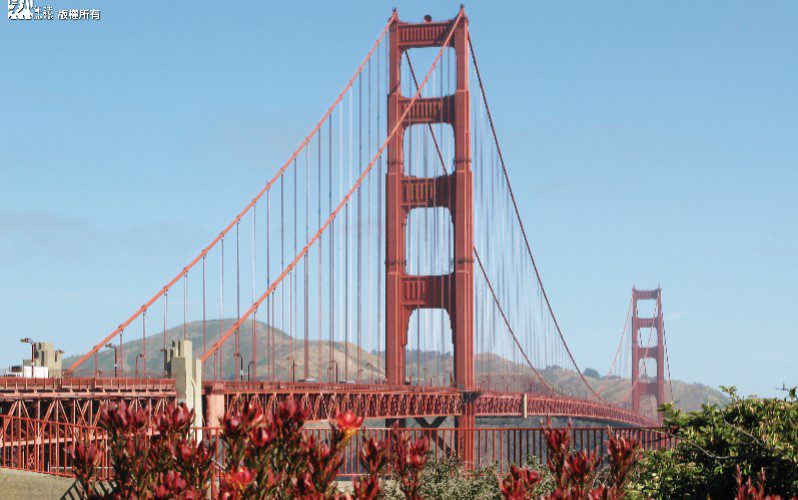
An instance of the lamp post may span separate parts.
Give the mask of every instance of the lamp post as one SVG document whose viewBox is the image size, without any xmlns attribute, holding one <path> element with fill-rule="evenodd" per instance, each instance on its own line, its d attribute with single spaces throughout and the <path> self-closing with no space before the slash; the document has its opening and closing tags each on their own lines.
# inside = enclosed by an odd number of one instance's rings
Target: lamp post
<svg viewBox="0 0 798 500">
<path fill-rule="evenodd" d="M 293 357 L 291 356 L 290 356 L 285 360 L 290 361 L 291 365 L 291 381 L 293 382 L 295 381 L 295 377 L 296 363 Z"/>
<path fill-rule="evenodd" d="M 23 343 L 26 343 L 31 345 L 31 376 L 33 376 L 33 367 L 35 363 L 34 343 L 32 339 L 28 337 L 26 337 L 19 340 Z"/>
<path fill-rule="evenodd" d="M 334 383 L 338 383 L 339 381 L 339 368 L 337 360 L 332 360 L 329 365 L 328 370 L 330 372 L 328 376 L 334 376 Z"/>
<path fill-rule="evenodd" d="M 143 378 L 146 378 L 146 366 L 145 357 L 143 353 L 139 353 L 136 357 L 136 362 L 135 368 L 136 372 L 136 376 L 139 377 L 139 360 L 141 360 L 142 361 L 141 366 L 142 366 Z"/>
<path fill-rule="evenodd" d="M 115 350 L 114 351 L 114 377 L 116 378 L 118 375 L 118 347 L 113 344 L 109 343 L 104 346 L 104 347 Z"/>
<path fill-rule="evenodd" d="M 164 347 L 159 349 L 160 350 L 158 351 L 162 353 L 163 365 L 163 373 L 162 371 L 163 376 L 168 378 L 168 372 L 166 368 L 166 355 L 167 349 Z"/>
<path fill-rule="evenodd" d="M 235 366 L 235 380 L 240 382 L 242 378 L 243 366 L 243 358 L 239 352 L 236 352 L 233 354 Z"/>
<path fill-rule="evenodd" d="M 55 355 L 54 360 L 56 363 L 60 363 L 62 359 L 63 355 L 66 351 L 62 349 L 59 349 L 55 351 Z M 58 369 L 57 374 L 58 378 L 63 377 L 63 371 L 60 369 Z M 53 378 L 56 376 L 51 373 L 49 376 Z"/>
</svg>

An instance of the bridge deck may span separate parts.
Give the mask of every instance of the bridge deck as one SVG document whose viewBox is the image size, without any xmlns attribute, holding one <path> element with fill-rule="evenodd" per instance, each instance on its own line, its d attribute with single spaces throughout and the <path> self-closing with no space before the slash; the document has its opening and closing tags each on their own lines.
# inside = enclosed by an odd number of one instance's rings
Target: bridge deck
<svg viewBox="0 0 798 500">
<path fill-rule="evenodd" d="M 638 426 L 657 426 L 657 422 L 626 409 L 604 403 L 573 398 L 535 394 L 513 393 L 486 391 L 461 391 L 453 388 L 439 387 L 394 387 L 386 385 L 246 382 L 207 382 L 205 388 L 206 394 L 224 394 L 227 403 L 242 397 L 258 397 L 267 408 L 290 396 L 297 398 L 310 409 L 310 420 L 325 420 L 338 409 L 349 409 L 366 418 L 398 418 L 452 416 L 461 414 L 464 400 L 468 398 L 475 398 L 477 417 L 518 417 L 535 416 L 567 417 L 591 420 L 598 420 Z"/>
<path fill-rule="evenodd" d="M 600 402 L 560 396 L 488 391 L 463 391 L 447 387 L 423 387 L 353 384 L 289 383 L 219 381 L 204 383 L 205 397 L 214 394 L 223 396 L 226 408 L 233 400 L 257 396 L 265 407 L 270 408 L 288 397 L 293 397 L 310 409 L 309 420 L 326 420 L 338 410 L 350 409 L 359 415 L 372 419 L 452 416 L 461 415 L 465 399 L 474 398 L 477 417 L 517 417 L 538 416 L 567 417 L 639 426 L 656 426 L 657 422 L 626 409 Z M 93 407 L 105 400 L 173 401 L 176 395 L 173 379 L 79 378 L 39 379 L 8 378 L 0 380 L 0 404 L 6 413 L 45 418 L 53 412 L 43 408 L 25 412 L 8 406 L 25 402 L 37 405 L 49 401 L 94 402 Z M 89 417 L 83 421 L 93 422 L 93 418 Z M 90 413 L 96 413 L 96 407 Z"/>
</svg>

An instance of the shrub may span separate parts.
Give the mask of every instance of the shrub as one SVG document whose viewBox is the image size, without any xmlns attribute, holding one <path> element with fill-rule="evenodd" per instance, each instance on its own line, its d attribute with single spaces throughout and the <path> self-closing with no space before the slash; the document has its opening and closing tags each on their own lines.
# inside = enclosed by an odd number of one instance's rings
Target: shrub
<svg viewBox="0 0 798 500">
<path fill-rule="evenodd" d="M 634 440 L 611 438 L 607 444 L 609 466 L 601 472 L 597 467 L 598 459 L 594 452 L 573 451 L 570 446 L 570 429 L 545 429 L 548 450 L 547 471 L 537 463 L 511 467 L 506 475 L 498 477 L 494 466 L 467 470 L 454 461 L 428 461 L 429 444 L 426 437 L 412 439 L 395 425 L 384 440 L 365 439 L 358 457 L 365 473 L 353 482 L 353 495 L 339 493 L 335 479 L 343 461 L 343 450 L 353 435 L 359 432 L 363 419 L 348 411 L 331 420 L 331 436 L 324 442 L 302 431 L 308 411 L 289 398 L 272 412 L 264 412 L 256 400 L 240 402 L 232 406 L 222 419 L 221 447 L 224 456 L 217 497 L 226 500 L 276 498 L 334 499 L 423 498 L 502 498 L 514 500 L 532 498 L 624 499 L 627 482 L 638 453 Z M 112 491 L 103 498 L 147 499 L 175 498 L 196 499 L 210 497 L 213 480 L 215 443 L 205 439 L 197 442 L 190 427 L 194 414 L 183 405 L 173 406 L 155 414 L 120 403 L 107 405 L 102 410 L 99 425 L 108 432 L 108 450 L 112 459 L 115 481 Z M 72 451 L 75 474 L 87 499 L 104 497 L 92 491 L 100 449 L 93 443 L 77 442 Z M 751 491 L 757 491 L 758 485 L 749 482 L 744 485 Z"/>
<path fill-rule="evenodd" d="M 722 409 L 714 405 L 702 407 L 700 411 L 684 413 L 669 405 L 663 406 L 665 430 L 680 440 L 674 450 L 646 452 L 636 473 L 636 490 L 643 496 L 666 497 L 728 498 L 740 493 L 742 478 L 760 478 L 753 481 L 771 495 L 790 496 L 798 495 L 798 399 L 794 388 L 786 399 L 740 398 L 734 388 L 723 388 L 732 401 Z"/>
</svg>

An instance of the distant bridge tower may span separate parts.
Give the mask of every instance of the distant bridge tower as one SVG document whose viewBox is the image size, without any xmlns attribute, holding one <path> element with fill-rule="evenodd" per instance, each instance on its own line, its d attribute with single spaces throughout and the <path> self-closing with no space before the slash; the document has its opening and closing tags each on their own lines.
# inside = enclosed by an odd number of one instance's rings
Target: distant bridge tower
<svg viewBox="0 0 798 500">
<path fill-rule="evenodd" d="M 406 23 L 395 19 L 390 28 L 388 133 L 398 124 L 399 128 L 388 146 L 388 167 L 386 185 L 386 378 L 390 385 L 405 385 L 407 334 L 411 315 L 415 309 L 446 309 L 450 318 L 454 351 L 454 383 L 463 393 L 463 413 L 456 419 L 459 428 L 475 428 L 474 383 L 474 346 L 473 207 L 473 187 L 470 145 L 470 120 L 468 74 L 468 21 L 463 13 L 448 44 L 454 48 L 456 63 L 456 89 L 453 95 L 417 99 L 412 109 L 400 124 L 400 120 L 411 99 L 401 94 L 401 64 L 404 51 L 424 47 L 442 47 L 455 21 L 417 23 Z M 444 206 L 450 210 L 454 229 L 453 272 L 443 275 L 407 275 L 406 270 L 406 229 L 408 214 L 412 209 Z M 454 170 L 451 174 L 428 178 L 412 177 L 405 174 L 403 144 L 404 133 L 410 125 L 446 123 L 452 126 L 455 145 Z M 468 432 L 460 434 L 459 444 L 461 456 L 466 462 L 473 461 L 473 440 L 463 438 Z"/>
<path fill-rule="evenodd" d="M 641 405 L 641 398 L 646 395 L 654 396 L 657 407 L 665 402 L 665 377 L 664 372 L 665 364 L 664 328 L 661 293 L 661 287 L 654 290 L 639 290 L 633 287 L 632 308 L 632 382 L 637 381 L 632 390 L 632 410 L 639 414 Z M 652 317 L 638 317 L 638 301 L 656 301 L 656 315 Z M 649 372 L 646 379 L 640 379 L 641 362 L 652 358 L 656 364 L 656 378 Z M 649 336 L 654 340 L 654 333 L 656 333 L 655 342 L 650 345 L 640 345 L 648 341 Z M 655 329 L 651 334 L 645 333 L 641 336 L 640 332 L 645 329 Z"/>
</svg>

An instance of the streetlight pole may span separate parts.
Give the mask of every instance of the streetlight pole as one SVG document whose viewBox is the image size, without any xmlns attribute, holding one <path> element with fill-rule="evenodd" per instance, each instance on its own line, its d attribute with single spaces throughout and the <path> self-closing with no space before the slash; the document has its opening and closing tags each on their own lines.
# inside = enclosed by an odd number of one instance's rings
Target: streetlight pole
<svg viewBox="0 0 798 500">
<path fill-rule="evenodd" d="M 104 346 L 104 347 L 115 350 L 114 351 L 114 378 L 118 377 L 118 349 L 116 345 L 109 343 Z"/>
<path fill-rule="evenodd" d="M 23 343 L 27 343 L 31 345 L 31 377 L 33 377 L 35 361 L 34 344 L 33 340 L 28 337 L 26 337 L 19 340 Z"/>
<path fill-rule="evenodd" d="M 243 365 L 243 358 L 239 352 L 235 352 L 233 355 L 235 362 L 235 381 L 241 381 L 242 377 Z"/>
<path fill-rule="evenodd" d="M 294 382 L 295 380 L 295 375 L 296 363 L 293 357 L 291 356 L 290 356 L 285 360 L 290 362 L 291 364 L 291 372 L 290 370 L 291 376 L 291 381 Z"/>
</svg>

